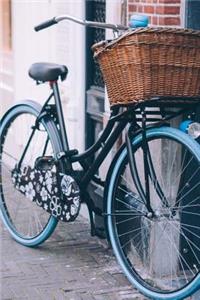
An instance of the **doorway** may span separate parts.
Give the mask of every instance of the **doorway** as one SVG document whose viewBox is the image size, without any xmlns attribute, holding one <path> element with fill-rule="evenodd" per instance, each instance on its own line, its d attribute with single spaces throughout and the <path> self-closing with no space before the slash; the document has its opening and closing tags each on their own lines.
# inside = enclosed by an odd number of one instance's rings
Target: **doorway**
<svg viewBox="0 0 200 300">
<path fill-rule="evenodd" d="M 90 147 L 94 142 L 103 128 L 104 99 L 104 84 L 101 72 L 97 62 L 95 62 L 93 58 L 93 54 L 91 50 L 91 46 L 96 43 L 100 41 L 105 39 L 105 30 L 97 28 L 87 28 L 86 33 L 86 133 L 87 131 L 86 139 L 86 148 Z M 106 0 L 90 0 L 86 2 L 86 19 L 88 20 L 100 22 L 105 22 L 106 6 Z"/>
<path fill-rule="evenodd" d="M 188 0 L 186 0 L 186 27 L 189 28 L 196 29 L 200 29 L 200 1 Z"/>
</svg>

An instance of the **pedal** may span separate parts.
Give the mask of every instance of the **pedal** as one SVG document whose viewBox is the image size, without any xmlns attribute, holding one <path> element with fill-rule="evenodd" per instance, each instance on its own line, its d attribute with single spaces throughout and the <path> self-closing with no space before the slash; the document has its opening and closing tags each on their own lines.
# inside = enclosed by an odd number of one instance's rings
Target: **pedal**
<svg viewBox="0 0 200 300">
<path fill-rule="evenodd" d="M 35 162 L 35 168 L 39 170 L 51 170 L 53 167 L 55 163 L 55 161 L 53 157 L 51 156 L 41 156 L 43 157 L 38 157 Z"/>
</svg>

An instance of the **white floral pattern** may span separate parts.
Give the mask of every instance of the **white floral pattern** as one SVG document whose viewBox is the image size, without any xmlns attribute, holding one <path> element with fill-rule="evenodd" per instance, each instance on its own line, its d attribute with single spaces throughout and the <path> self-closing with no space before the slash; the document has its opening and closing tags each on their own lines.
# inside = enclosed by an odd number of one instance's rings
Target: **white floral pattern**
<svg viewBox="0 0 200 300">
<path fill-rule="evenodd" d="M 53 183 L 51 171 L 47 171 L 45 175 L 45 180 L 46 186 L 49 192 L 51 193 L 52 185 Z"/>
<path fill-rule="evenodd" d="M 46 187 L 42 187 L 42 189 L 40 193 L 40 195 L 43 201 L 47 201 L 48 197 L 48 193 L 46 189 L 44 188 Z"/>
<path fill-rule="evenodd" d="M 80 203 L 80 197 L 74 197 L 73 200 L 73 202 L 77 208 L 79 207 Z"/>
<path fill-rule="evenodd" d="M 21 167 L 20 171 L 14 169 L 12 173 L 12 180 L 15 187 L 18 190 L 22 193 L 29 199 L 34 202 L 39 206 L 49 213 L 54 216 L 58 219 L 67 222 L 74 221 L 79 213 L 81 203 L 80 196 L 80 191 L 78 186 L 75 180 L 71 176 L 64 174 L 58 174 L 58 177 L 55 171 L 46 170 L 41 170 L 33 169 L 29 166 L 24 166 L 26 167 Z M 57 183 L 60 182 L 60 185 Z"/>
<path fill-rule="evenodd" d="M 61 210 L 62 212 L 61 205 L 59 203 L 59 198 L 55 196 L 53 196 L 50 203 L 50 208 L 52 212 L 52 215 L 56 217 L 61 215 Z"/>
<path fill-rule="evenodd" d="M 33 199 L 35 195 L 36 194 L 34 188 L 33 190 L 33 186 L 32 182 L 29 182 L 25 187 L 25 193 L 26 197 L 30 199 L 32 202 L 33 200 Z M 20 192 L 22 188 L 23 187 L 20 187 Z"/>
<path fill-rule="evenodd" d="M 66 194 L 64 195 L 69 196 L 71 194 L 72 190 L 72 182 L 74 181 L 72 177 L 65 175 L 64 175 L 61 182 L 61 186 L 63 194 Z"/>
<path fill-rule="evenodd" d="M 70 210 L 72 216 L 76 215 L 77 213 L 77 206 L 76 206 L 73 204 L 72 203 Z"/>
</svg>

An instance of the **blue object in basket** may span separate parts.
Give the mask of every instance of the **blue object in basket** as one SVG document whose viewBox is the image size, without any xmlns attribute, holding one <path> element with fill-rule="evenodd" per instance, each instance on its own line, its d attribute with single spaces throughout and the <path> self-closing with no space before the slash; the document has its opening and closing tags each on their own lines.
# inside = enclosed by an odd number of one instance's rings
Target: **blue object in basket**
<svg viewBox="0 0 200 300">
<path fill-rule="evenodd" d="M 145 15 L 135 14 L 131 16 L 129 23 L 129 27 L 133 28 L 142 27 L 147 27 L 149 22 L 148 18 L 149 17 Z"/>
<path fill-rule="evenodd" d="M 190 124 L 193 123 L 191 120 L 185 120 L 181 122 L 179 126 L 179 129 L 184 132 L 187 133 L 188 133 L 188 129 Z"/>
</svg>

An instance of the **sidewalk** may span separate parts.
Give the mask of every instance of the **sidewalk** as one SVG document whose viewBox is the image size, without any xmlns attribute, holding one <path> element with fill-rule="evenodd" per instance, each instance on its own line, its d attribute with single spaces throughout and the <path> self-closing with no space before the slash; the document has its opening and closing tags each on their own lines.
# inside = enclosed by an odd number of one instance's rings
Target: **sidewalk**
<svg viewBox="0 0 200 300">
<path fill-rule="evenodd" d="M 112 253 L 112 250 L 107 248 L 107 243 L 96 238 L 90 236 L 90 228 L 86 219 L 81 216 L 73 223 L 59 223 L 53 235 L 42 245 L 34 249 L 21 246 L 12 239 L 0 220 L 0 300 L 13 300 L 17 299 L 24 300 L 60 300 L 64 299 L 69 300 L 148 300 L 131 287 L 131 286 L 121 271 Z M 188 300 L 200 300 L 199 292 Z"/>
<path fill-rule="evenodd" d="M 0 221 L 1 241 L 1 289 L 0 300 L 6 300 L 10 299 L 59 300 L 65 299 L 70 300 L 144 300 L 145 298 L 132 288 L 127 280 L 122 273 L 115 260 L 111 250 L 107 248 L 106 244 L 98 239 L 90 236 L 90 229 L 86 220 L 81 215 L 75 223 L 66 224 L 60 222 L 51 238 L 42 245 L 35 249 L 27 248 L 16 243 L 10 236 Z"/>
</svg>

